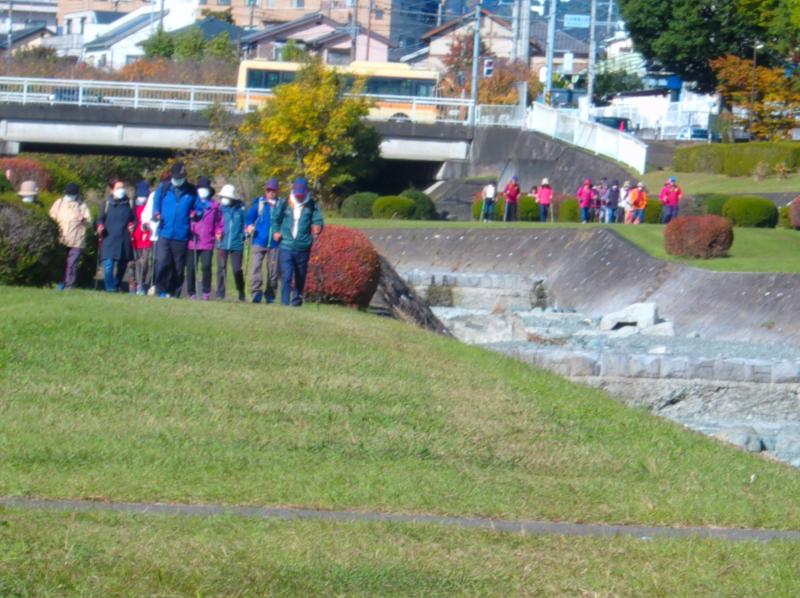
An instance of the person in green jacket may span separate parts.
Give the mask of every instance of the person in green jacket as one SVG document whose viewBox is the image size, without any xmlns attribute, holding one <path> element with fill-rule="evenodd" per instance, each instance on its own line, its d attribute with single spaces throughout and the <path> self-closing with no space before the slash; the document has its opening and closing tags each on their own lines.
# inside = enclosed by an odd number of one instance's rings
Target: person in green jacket
<svg viewBox="0 0 800 598">
<path fill-rule="evenodd" d="M 275 209 L 275 213 L 271 220 L 271 232 L 273 240 L 279 243 L 279 267 L 282 279 L 281 292 L 281 303 L 285 305 L 302 306 L 303 294 L 312 245 L 322 232 L 324 221 L 321 209 L 308 194 L 308 185 L 305 178 L 298 178 L 294 181 L 290 197 L 279 202 Z"/>
</svg>

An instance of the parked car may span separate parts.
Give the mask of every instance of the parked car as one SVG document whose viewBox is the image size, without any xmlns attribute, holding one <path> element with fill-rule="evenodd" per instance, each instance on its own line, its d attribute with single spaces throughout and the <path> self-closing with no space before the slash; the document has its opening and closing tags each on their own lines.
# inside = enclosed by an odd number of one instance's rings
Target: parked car
<svg viewBox="0 0 800 598">
<path fill-rule="evenodd" d="M 595 122 L 614 129 L 625 132 L 632 132 L 632 128 L 630 119 L 622 117 L 601 116 L 601 117 L 594 117 Z"/>
<path fill-rule="evenodd" d="M 711 141 L 716 142 L 722 141 L 719 133 L 711 132 L 706 128 L 686 127 L 681 129 L 676 138 L 678 140 L 682 140 L 686 141 L 693 140 L 700 140 L 705 141 L 709 140 L 709 135 Z"/>
<path fill-rule="evenodd" d="M 79 100 L 83 103 L 108 103 L 100 94 L 84 91 L 81 96 L 79 88 L 68 88 L 54 88 L 52 94 L 50 94 L 49 99 L 52 103 L 56 103 L 77 104 Z"/>
</svg>

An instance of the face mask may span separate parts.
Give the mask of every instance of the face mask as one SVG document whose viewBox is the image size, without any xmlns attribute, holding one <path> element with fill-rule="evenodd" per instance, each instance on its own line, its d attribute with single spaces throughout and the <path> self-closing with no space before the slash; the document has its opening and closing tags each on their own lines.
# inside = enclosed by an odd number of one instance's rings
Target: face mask
<svg viewBox="0 0 800 598">
<path fill-rule="evenodd" d="M 64 196 L 65 200 L 72 202 L 77 201 L 77 196 L 73 195 L 66 195 Z"/>
<path fill-rule="evenodd" d="M 147 198 L 145 197 L 137 197 L 135 201 L 136 201 L 136 205 L 143 205 L 147 202 Z"/>
<path fill-rule="evenodd" d="M 198 196 L 202 199 L 207 199 L 210 195 L 210 190 L 205 188 L 199 188 L 198 191 Z"/>
<path fill-rule="evenodd" d="M 113 191 L 113 194 L 114 198 L 118 199 L 122 199 L 126 196 L 126 192 L 124 188 L 120 188 Z"/>
<path fill-rule="evenodd" d="M 31 204 L 35 202 L 36 198 L 36 196 L 23 196 L 22 199 L 23 203 Z"/>
<path fill-rule="evenodd" d="M 229 198 L 221 198 L 221 205 L 225 206 L 229 206 L 231 203 L 231 199 Z"/>
<path fill-rule="evenodd" d="M 172 181 L 172 185 L 176 187 L 180 187 L 185 183 L 186 179 L 185 178 L 175 179 L 177 178 L 172 178 L 171 183 Z"/>
</svg>

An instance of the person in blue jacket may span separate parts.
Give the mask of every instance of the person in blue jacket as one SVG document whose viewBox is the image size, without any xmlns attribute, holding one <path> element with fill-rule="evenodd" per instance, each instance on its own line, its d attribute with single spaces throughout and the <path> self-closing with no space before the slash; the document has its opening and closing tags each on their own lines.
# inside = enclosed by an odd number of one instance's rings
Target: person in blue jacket
<svg viewBox="0 0 800 598">
<path fill-rule="evenodd" d="M 181 162 L 176 162 L 172 167 L 170 180 L 162 183 L 155 192 L 152 220 L 158 223 L 158 240 L 156 246 L 156 289 L 160 297 L 179 296 L 183 283 L 191 221 L 202 216 L 202 209 L 195 186 L 188 182 L 185 165 Z"/>
<path fill-rule="evenodd" d="M 303 177 L 294 180 L 291 194 L 288 199 L 280 201 L 274 210 L 271 229 L 274 240 L 280 242 L 279 255 L 281 278 L 281 304 L 290 305 L 290 292 L 293 287 L 293 294 L 291 298 L 291 305 L 298 307 L 303 304 L 303 294 L 312 245 L 322 232 L 324 221 L 321 209 L 308 193 L 308 183 Z"/>
<path fill-rule="evenodd" d="M 246 227 L 245 232 L 252 237 L 252 252 L 253 260 L 250 284 L 250 290 L 253 303 L 260 303 L 263 296 L 268 304 L 274 303 L 278 287 L 279 277 L 279 242 L 272 239 L 270 234 L 272 209 L 278 204 L 279 183 L 277 178 L 270 178 L 265 184 L 265 192 L 263 196 L 254 199 L 246 217 Z M 266 287 L 263 288 L 262 269 L 266 257 L 267 277 Z"/>
<path fill-rule="evenodd" d="M 218 262 L 217 275 L 217 299 L 225 299 L 226 287 L 227 264 L 230 257 L 239 301 L 245 301 L 245 287 L 242 266 L 242 260 L 244 245 L 244 232 L 246 212 L 245 205 L 238 196 L 234 185 L 227 184 L 223 186 L 218 196 L 220 200 L 223 225 L 222 231 L 217 233 Z"/>
</svg>

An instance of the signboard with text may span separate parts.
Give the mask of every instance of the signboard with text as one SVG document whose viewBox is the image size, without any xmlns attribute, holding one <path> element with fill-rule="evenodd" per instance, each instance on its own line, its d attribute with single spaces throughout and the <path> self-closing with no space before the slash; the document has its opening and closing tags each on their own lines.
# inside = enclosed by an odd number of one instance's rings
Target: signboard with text
<svg viewBox="0 0 800 598">
<path fill-rule="evenodd" d="M 568 14 L 564 14 L 564 28 L 590 28 L 590 15 Z"/>
</svg>

